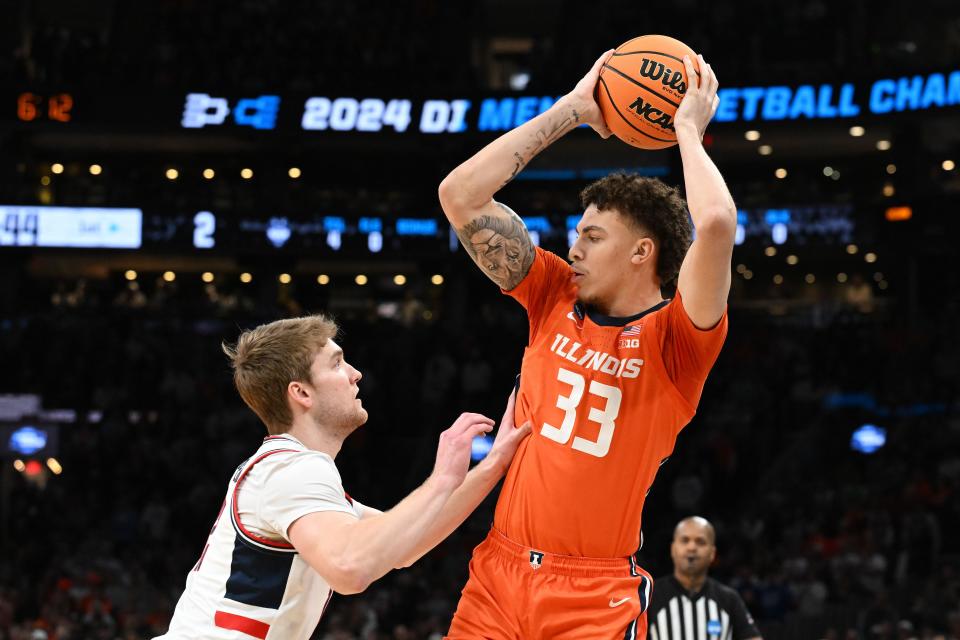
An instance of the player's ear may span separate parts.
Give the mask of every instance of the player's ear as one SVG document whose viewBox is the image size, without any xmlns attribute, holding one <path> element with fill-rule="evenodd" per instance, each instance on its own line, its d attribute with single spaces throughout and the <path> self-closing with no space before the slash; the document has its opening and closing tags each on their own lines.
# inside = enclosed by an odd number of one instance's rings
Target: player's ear
<svg viewBox="0 0 960 640">
<path fill-rule="evenodd" d="M 653 240 L 649 237 L 640 237 L 634 244 L 631 259 L 632 264 L 639 266 L 654 256 L 655 246 Z"/>
<path fill-rule="evenodd" d="M 300 381 L 292 381 L 288 384 L 287 391 L 288 398 L 293 402 L 296 403 L 306 409 L 310 408 L 312 405 L 312 397 L 310 389 Z"/>
</svg>

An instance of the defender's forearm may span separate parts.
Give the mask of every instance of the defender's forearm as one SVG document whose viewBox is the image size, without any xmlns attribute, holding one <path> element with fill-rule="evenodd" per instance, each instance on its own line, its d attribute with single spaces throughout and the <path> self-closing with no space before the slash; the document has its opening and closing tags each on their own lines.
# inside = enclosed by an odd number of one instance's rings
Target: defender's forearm
<svg viewBox="0 0 960 640">
<path fill-rule="evenodd" d="M 464 482 L 453 493 L 444 505 L 440 513 L 431 522 L 427 530 L 423 532 L 415 552 L 404 560 L 403 567 L 411 565 L 445 539 L 464 522 L 496 485 L 505 473 L 504 466 L 495 460 L 489 458 L 483 461 L 468 473 Z"/>
</svg>

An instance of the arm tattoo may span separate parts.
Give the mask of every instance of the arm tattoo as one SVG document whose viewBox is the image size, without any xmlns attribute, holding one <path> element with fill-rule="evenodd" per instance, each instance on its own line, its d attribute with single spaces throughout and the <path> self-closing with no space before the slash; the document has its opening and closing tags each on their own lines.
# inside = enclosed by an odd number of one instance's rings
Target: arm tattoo
<svg viewBox="0 0 960 640">
<path fill-rule="evenodd" d="M 516 163 L 510 175 L 500 188 L 502 188 L 511 182 L 525 165 L 526 163 L 520 153 L 514 152 L 514 156 Z"/>
<path fill-rule="evenodd" d="M 510 290 L 516 287 L 528 274 L 534 260 L 535 250 L 528 232 L 519 216 L 508 207 L 499 203 L 495 203 L 507 215 L 481 215 L 457 230 L 457 235 L 471 257 L 488 277 L 505 290 Z"/>
<path fill-rule="evenodd" d="M 527 163 L 548 146 L 578 125 L 580 116 L 576 109 L 570 109 L 569 113 L 560 113 L 546 122 L 544 126 L 536 131 L 525 146 L 522 155 L 519 151 L 513 153 L 515 164 L 510 174 L 500 187 L 501 189 L 511 182 Z"/>
</svg>

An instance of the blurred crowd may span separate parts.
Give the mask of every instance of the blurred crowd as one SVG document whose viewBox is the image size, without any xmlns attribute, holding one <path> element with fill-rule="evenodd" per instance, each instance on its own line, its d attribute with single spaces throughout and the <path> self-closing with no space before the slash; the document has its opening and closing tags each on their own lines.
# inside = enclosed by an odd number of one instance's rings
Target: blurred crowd
<svg viewBox="0 0 960 640">
<path fill-rule="evenodd" d="M 952 335 L 960 310 L 954 303 L 939 306 L 915 326 L 882 309 L 865 312 L 853 305 L 820 325 L 733 304 L 729 340 L 707 384 L 697 416 L 681 435 L 672 461 L 663 467 L 645 508 L 643 563 L 656 577 L 671 572 L 668 551 L 673 524 L 684 515 L 703 514 L 718 527 L 718 559 L 711 573 L 739 590 L 768 638 L 901 639 L 960 638 L 960 421 L 957 410 L 960 353 Z M 325 306 L 273 288 L 258 297 L 238 290 L 146 285 L 134 292 L 127 283 L 105 280 L 86 283 L 39 281 L 0 316 L 0 391 L 41 393 L 45 407 L 76 409 L 78 421 L 60 427 L 61 476 L 49 475 L 42 484 L 12 472 L 5 475 L 4 563 L 0 563 L 0 639 L 139 639 L 162 633 L 208 531 L 234 466 L 257 448 L 264 429 L 237 398 L 219 344 L 260 322 Z M 349 439 L 337 461 L 347 490 L 364 503 L 387 508 L 424 479 L 431 469 L 433 437 L 465 409 L 499 416 L 519 363 L 527 331 L 522 309 L 471 272 L 449 278 L 433 295 L 413 291 L 388 312 L 373 301 L 338 312 L 347 358 L 365 374 L 360 388 L 371 421 Z M 466 576 L 469 553 L 489 528 L 495 496 L 491 496 L 460 530 L 416 566 L 390 575 L 361 595 L 335 598 L 314 637 L 325 640 L 389 640 L 442 638 Z M 888 443 L 872 456 L 850 450 L 851 431 L 865 422 L 886 428 Z"/>
<path fill-rule="evenodd" d="M 655 6 L 609 2 L 585 8 L 574 2 L 501 2 L 451 3 L 438 0 L 409 0 L 368 4 L 320 2 L 313 0 L 265 0 L 240 2 L 187 0 L 126 3 L 101 0 L 87 4 L 84 12 L 58 10 L 58 3 L 21 3 L 1 30 L 0 74 L 35 88 L 71 89 L 112 87 L 150 91 L 201 89 L 315 91 L 320 88 L 402 89 L 415 93 L 429 91 L 439 79 L 447 92 L 485 90 L 513 71 L 530 75 L 530 88 L 557 91 L 579 76 L 599 53 L 643 33 L 669 33 L 704 53 L 717 69 L 735 69 L 739 83 L 763 81 L 774 75 L 796 81 L 817 80 L 838 67 L 850 74 L 893 69 L 919 70 L 960 58 L 960 16 L 951 0 L 927 0 L 919 5 L 877 5 L 867 2 L 831 3 L 820 0 L 793 0 L 775 5 L 761 2 L 715 3 L 687 0 Z"/>
</svg>

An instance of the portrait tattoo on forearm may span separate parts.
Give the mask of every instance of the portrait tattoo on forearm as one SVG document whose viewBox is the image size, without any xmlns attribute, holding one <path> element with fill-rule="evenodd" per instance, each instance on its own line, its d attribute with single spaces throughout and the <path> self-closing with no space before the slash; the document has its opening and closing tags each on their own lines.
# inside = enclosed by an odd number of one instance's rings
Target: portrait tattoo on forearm
<svg viewBox="0 0 960 640">
<path fill-rule="evenodd" d="M 458 237 L 470 255 L 487 276 L 503 289 L 510 290 L 516 287 L 528 273 L 533 262 L 535 250 L 529 235 L 520 217 L 507 206 L 496 203 L 507 215 L 482 215 L 457 230 Z"/>
</svg>

